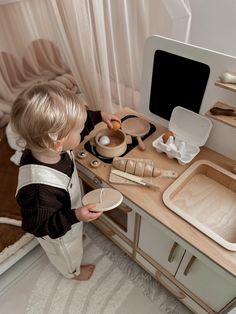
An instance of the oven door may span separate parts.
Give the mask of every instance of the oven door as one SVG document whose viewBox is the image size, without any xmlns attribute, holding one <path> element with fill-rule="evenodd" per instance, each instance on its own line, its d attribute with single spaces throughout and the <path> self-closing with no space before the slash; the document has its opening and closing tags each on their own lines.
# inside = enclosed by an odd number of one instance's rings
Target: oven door
<svg viewBox="0 0 236 314">
<path fill-rule="evenodd" d="M 101 215 L 101 220 L 111 227 L 116 233 L 120 233 L 128 239 L 133 242 L 134 240 L 135 213 L 126 203 L 125 197 L 122 202 L 119 206 L 112 210 L 104 212 L 102 216 Z M 82 197 L 89 192 L 94 189 L 105 187 L 110 187 L 105 183 L 103 182 L 93 174 L 87 171 L 87 169 L 82 169 L 79 165 L 78 170 L 80 180 Z"/>
</svg>

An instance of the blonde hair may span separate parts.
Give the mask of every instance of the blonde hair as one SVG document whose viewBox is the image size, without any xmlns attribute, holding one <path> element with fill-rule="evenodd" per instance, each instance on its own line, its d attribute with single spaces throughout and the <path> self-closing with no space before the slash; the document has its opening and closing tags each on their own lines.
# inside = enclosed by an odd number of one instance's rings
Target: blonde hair
<svg viewBox="0 0 236 314">
<path fill-rule="evenodd" d="M 81 124 L 85 122 L 86 116 L 86 109 L 84 105 L 79 102 L 79 97 L 64 89 L 52 84 L 48 83 L 46 84 L 39 84 L 23 91 L 17 98 L 13 104 L 11 112 L 11 122 L 14 129 L 26 142 L 26 147 L 34 150 L 41 151 L 45 149 L 51 149 L 56 141 L 66 137 L 78 121 L 81 121 Z"/>
</svg>

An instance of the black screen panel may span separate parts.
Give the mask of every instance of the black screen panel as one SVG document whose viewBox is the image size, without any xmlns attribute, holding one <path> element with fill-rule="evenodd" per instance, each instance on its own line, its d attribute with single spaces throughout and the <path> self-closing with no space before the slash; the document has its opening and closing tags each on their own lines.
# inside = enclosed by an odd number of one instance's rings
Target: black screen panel
<svg viewBox="0 0 236 314">
<path fill-rule="evenodd" d="M 181 106 L 198 113 L 201 105 L 210 72 L 209 66 L 203 63 L 160 50 L 155 51 L 154 60 L 149 107 L 151 112 L 165 119 L 169 120 L 173 109 L 177 106 Z"/>
</svg>

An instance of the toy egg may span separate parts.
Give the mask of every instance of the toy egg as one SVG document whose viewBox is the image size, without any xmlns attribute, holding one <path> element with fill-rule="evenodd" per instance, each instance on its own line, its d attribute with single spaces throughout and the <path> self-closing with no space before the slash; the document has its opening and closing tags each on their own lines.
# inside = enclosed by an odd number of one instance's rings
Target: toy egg
<svg viewBox="0 0 236 314">
<path fill-rule="evenodd" d="M 110 140 L 108 136 L 104 135 L 99 138 L 99 143 L 102 145 L 109 145 L 110 144 Z"/>
<path fill-rule="evenodd" d="M 121 125 L 119 121 L 113 120 L 112 119 L 111 123 L 114 130 L 116 130 L 120 129 Z"/>
<path fill-rule="evenodd" d="M 169 131 L 165 133 L 162 137 L 164 143 L 168 143 L 167 142 L 170 136 L 174 137 L 174 133 L 171 131 Z"/>
</svg>

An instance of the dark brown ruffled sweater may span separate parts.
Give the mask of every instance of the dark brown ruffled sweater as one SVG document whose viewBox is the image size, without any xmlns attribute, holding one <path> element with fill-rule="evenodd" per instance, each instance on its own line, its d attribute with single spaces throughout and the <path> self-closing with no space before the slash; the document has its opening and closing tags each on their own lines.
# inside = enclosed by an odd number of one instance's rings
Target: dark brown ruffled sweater
<svg viewBox="0 0 236 314">
<path fill-rule="evenodd" d="M 26 231 L 38 237 L 46 236 L 47 235 L 52 238 L 57 238 L 63 236 L 69 229 L 70 231 L 72 225 L 78 221 L 75 215 L 74 209 L 71 209 L 71 205 L 69 193 L 64 190 L 43 184 L 31 184 L 21 188 L 18 192 L 16 199 L 21 209 L 22 223 L 22 228 Z M 71 159 L 67 153 L 63 153 L 59 162 L 55 164 L 46 164 L 41 162 L 34 158 L 30 150 L 26 149 L 23 154 L 21 160 L 21 166 L 31 164 L 35 164 L 47 166 L 62 172 L 68 176 L 71 177 L 74 165 Z M 88 111 L 88 117 L 84 129 L 81 134 L 81 141 L 94 128 L 95 124 L 102 121 L 100 111 Z"/>
</svg>

